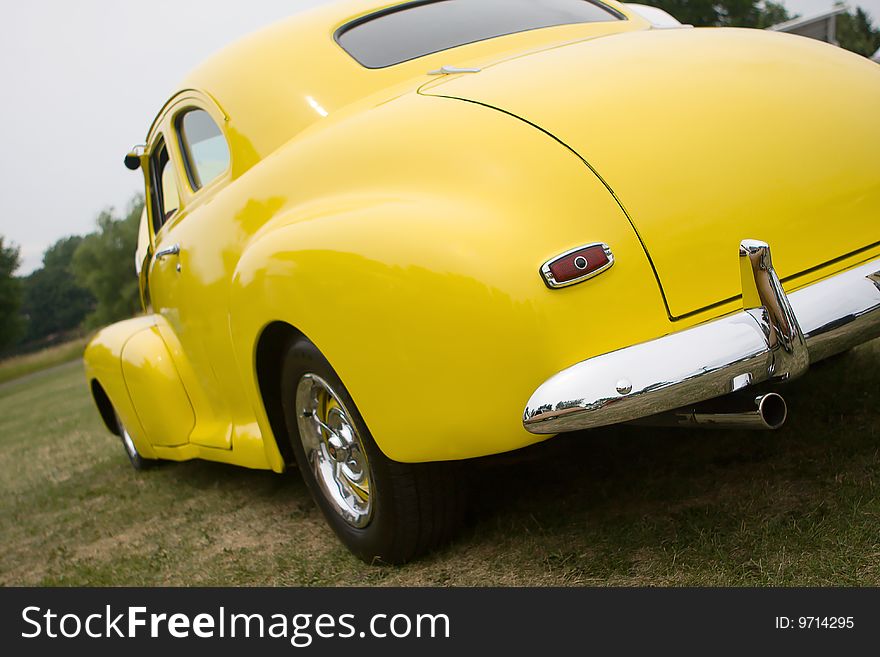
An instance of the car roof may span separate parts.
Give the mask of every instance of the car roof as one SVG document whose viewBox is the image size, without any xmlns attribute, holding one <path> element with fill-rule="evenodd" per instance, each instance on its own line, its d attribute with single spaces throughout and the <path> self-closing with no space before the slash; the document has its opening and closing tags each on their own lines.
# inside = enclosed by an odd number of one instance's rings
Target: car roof
<svg viewBox="0 0 880 657">
<path fill-rule="evenodd" d="M 336 42 L 335 33 L 348 23 L 383 9 L 414 3 L 383 0 L 337 0 L 298 13 L 243 38 L 210 57 L 185 78 L 178 92 L 161 110 L 148 135 L 151 140 L 158 121 L 173 103 L 176 95 L 195 89 L 214 99 L 228 119 L 226 130 L 235 136 L 254 162 L 261 160 L 298 133 L 357 101 L 373 98 L 378 102 L 412 89 L 414 78 L 423 83 L 429 69 L 447 65 L 461 65 L 474 60 L 490 61 L 500 54 L 538 48 L 572 39 L 596 26 L 587 24 L 567 25 L 504 36 L 432 54 L 382 69 L 369 69 L 362 66 Z M 611 0 L 590 0 L 605 4 L 631 19 L 640 20 L 622 4 Z"/>
</svg>

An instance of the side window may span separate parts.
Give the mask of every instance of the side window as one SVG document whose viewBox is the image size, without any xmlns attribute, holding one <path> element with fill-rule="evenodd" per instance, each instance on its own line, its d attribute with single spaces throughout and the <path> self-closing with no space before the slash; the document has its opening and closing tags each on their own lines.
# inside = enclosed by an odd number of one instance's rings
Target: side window
<svg viewBox="0 0 880 657">
<path fill-rule="evenodd" d="M 145 310 L 149 311 L 151 304 L 149 289 L 149 284 L 144 269 L 152 253 L 149 234 L 148 215 L 145 207 L 140 219 L 139 226 L 137 248 L 135 256 L 135 268 L 138 278 L 142 307 Z"/>
<path fill-rule="evenodd" d="M 193 190 L 198 190 L 211 182 L 223 173 L 230 165 L 230 154 L 228 145 L 219 128 L 207 112 L 200 109 L 188 110 L 177 119 L 177 127 L 181 148 L 185 161 L 187 174 Z"/>
<path fill-rule="evenodd" d="M 179 194 L 173 166 L 170 160 L 167 147 L 164 141 L 160 140 L 151 158 L 151 178 L 152 182 L 151 197 L 152 195 L 154 232 L 158 232 L 161 227 L 179 208 Z"/>
<path fill-rule="evenodd" d="M 139 223 L 138 236 L 135 257 L 135 270 L 137 275 L 140 276 L 143 265 L 146 260 L 150 250 L 150 239 L 148 230 L 147 215 L 146 208 L 144 208 Z"/>
</svg>

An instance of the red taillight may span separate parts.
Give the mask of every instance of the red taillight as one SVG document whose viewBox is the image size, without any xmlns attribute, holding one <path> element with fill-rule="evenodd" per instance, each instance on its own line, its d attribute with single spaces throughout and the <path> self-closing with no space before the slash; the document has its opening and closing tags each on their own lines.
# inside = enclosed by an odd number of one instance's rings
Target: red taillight
<svg viewBox="0 0 880 657">
<path fill-rule="evenodd" d="M 556 288 L 574 284 L 594 276 L 608 268 L 613 264 L 613 256 L 609 247 L 603 243 L 595 243 L 576 248 L 560 255 L 544 264 L 541 269 L 542 276 L 549 287 Z"/>
</svg>

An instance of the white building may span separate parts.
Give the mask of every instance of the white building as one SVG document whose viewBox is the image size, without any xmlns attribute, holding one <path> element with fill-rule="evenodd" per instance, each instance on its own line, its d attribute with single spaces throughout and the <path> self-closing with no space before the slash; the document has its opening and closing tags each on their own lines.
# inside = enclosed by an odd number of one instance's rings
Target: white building
<svg viewBox="0 0 880 657">
<path fill-rule="evenodd" d="M 846 12 L 846 7 L 840 6 L 820 14 L 797 18 L 769 27 L 769 30 L 796 34 L 828 42 L 835 45 L 839 45 L 836 35 L 837 16 Z"/>
<path fill-rule="evenodd" d="M 769 30 L 795 34 L 827 42 L 835 45 L 839 45 L 837 38 L 837 17 L 847 11 L 846 6 L 837 6 L 832 9 L 820 14 L 792 19 L 769 27 Z M 629 7 L 651 22 L 655 28 L 665 28 L 682 27 L 681 23 L 664 11 L 656 8 L 639 4 L 627 3 Z M 880 64 L 880 48 L 869 58 Z"/>
</svg>

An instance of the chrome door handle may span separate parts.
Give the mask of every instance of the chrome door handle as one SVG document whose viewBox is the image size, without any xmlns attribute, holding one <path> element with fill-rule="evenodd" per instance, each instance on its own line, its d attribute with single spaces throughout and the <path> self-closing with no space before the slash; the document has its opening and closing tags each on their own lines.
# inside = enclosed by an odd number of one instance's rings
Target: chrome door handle
<svg viewBox="0 0 880 657">
<path fill-rule="evenodd" d="M 160 250 L 156 252 L 155 257 L 158 261 L 166 257 L 174 255 L 175 256 L 179 255 L 180 251 L 180 247 L 178 243 L 171 246 Z"/>
</svg>

